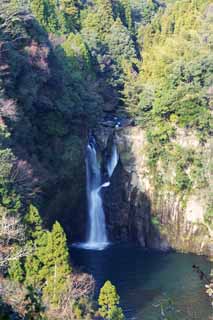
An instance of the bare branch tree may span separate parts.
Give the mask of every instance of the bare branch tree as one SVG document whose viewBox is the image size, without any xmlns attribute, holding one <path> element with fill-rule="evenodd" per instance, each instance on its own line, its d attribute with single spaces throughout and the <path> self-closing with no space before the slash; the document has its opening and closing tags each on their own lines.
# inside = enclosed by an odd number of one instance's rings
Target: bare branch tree
<svg viewBox="0 0 213 320">
<path fill-rule="evenodd" d="M 26 244 L 25 246 L 20 248 L 21 249 L 15 250 L 11 250 L 9 253 L 9 254 L 2 251 L 0 253 L 0 269 L 3 268 L 7 267 L 7 266 L 11 260 L 12 261 L 19 260 L 20 258 L 25 257 L 32 253 L 32 248 L 29 248 Z M 1 245 L 0 248 L 1 250 Z"/>
<path fill-rule="evenodd" d="M 88 296 L 92 296 L 94 293 L 95 286 L 95 282 L 93 276 L 86 273 L 77 273 L 72 275 L 72 284 L 71 288 L 72 292 L 72 298 L 74 299 L 78 299 L 82 297 Z"/>
<path fill-rule="evenodd" d="M 10 261 L 17 260 L 30 254 L 33 249 L 28 247 L 25 243 L 25 229 L 21 221 L 19 214 L 15 216 L 10 214 L 5 207 L 0 206 L 0 269 L 7 267 Z M 17 247 L 16 245 L 21 245 L 21 247 Z"/>
</svg>

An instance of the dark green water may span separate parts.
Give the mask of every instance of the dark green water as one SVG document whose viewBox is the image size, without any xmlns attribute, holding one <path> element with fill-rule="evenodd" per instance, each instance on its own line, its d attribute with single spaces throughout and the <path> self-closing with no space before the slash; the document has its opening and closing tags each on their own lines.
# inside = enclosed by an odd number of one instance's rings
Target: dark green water
<svg viewBox="0 0 213 320">
<path fill-rule="evenodd" d="M 212 310 L 204 292 L 204 284 L 199 278 L 197 274 L 193 272 L 192 267 L 193 264 L 199 265 L 202 270 L 209 273 L 210 269 L 210 264 L 205 258 L 189 254 L 165 253 L 143 249 L 135 246 L 115 245 L 117 246 L 111 246 L 102 251 L 95 251 L 73 248 L 71 248 L 71 255 L 73 262 L 76 266 L 81 266 L 83 271 L 87 271 L 93 275 L 97 283 L 97 292 L 103 284 L 108 279 L 116 286 L 121 298 L 121 303 L 127 319 L 144 320 L 155 320 L 162 319 L 161 314 L 163 311 L 169 315 L 172 315 L 172 320 L 208 320 L 212 314 Z M 172 306 L 169 308 L 168 299 L 172 299 Z M 162 312 L 161 305 L 164 305 Z"/>
</svg>

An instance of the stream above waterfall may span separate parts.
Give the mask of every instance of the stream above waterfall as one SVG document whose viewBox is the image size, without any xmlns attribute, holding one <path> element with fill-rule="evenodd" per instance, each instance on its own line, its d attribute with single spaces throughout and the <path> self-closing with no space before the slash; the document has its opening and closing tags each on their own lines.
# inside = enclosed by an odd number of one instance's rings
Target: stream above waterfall
<svg viewBox="0 0 213 320">
<path fill-rule="evenodd" d="M 183 254 L 171 252 L 167 253 L 144 249 L 136 246 L 124 245 L 114 245 L 107 247 L 104 251 L 83 250 L 76 248 L 71 248 L 71 259 L 75 265 L 82 268 L 82 270 L 92 274 L 96 281 L 96 297 L 99 290 L 106 280 L 110 280 L 116 287 L 121 298 L 121 305 L 124 311 L 127 320 L 161 320 L 161 303 L 166 307 L 169 299 L 173 302 L 173 306 L 174 310 L 172 319 L 177 320 L 208 320 L 212 312 L 207 297 L 204 292 L 204 284 L 192 269 L 193 264 L 197 265 L 204 271 L 209 273 L 210 269 L 210 263 L 203 257 L 190 254 Z"/>
</svg>

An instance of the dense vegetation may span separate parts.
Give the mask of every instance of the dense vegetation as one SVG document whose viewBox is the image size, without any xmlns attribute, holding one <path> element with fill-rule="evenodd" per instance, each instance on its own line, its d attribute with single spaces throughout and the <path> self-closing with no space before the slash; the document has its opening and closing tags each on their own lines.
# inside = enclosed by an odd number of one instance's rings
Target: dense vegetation
<svg viewBox="0 0 213 320">
<path fill-rule="evenodd" d="M 205 147 L 209 143 L 209 138 L 212 132 L 212 71 L 213 67 L 212 44 L 212 18 L 210 1 L 189 1 L 176 1 L 168 5 L 167 10 L 162 10 L 153 18 L 152 22 L 145 26 L 140 26 L 138 33 L 138 40 L 143 58 L 139 76 L 135 79 L 135 83 L 128 82 L 124 91 L 126 98 L 127 108 L 130 114 L 136 118 L 138 124 L 145 128 L 147 133 L 147 142 L 148 164 L 153 175 L 157 190 L 172 190 L 182 198 L 184 206 L 189 194 L 203 189 L 207 199 L 206 222 L 211 226 L 213 219 L 212 203 L 211 164 L 211 155 Z M 187 137 L 192 132 L 194 140 L 204 148 L 190 148 L 183 145 L 183 136 Z M 170 166 L 175 173 L 174 179 L 168 179 L 166 173 Z M 133 98 L 132 92 L 140 92 Z"/>
<path fill-rule="evenodd" d="M 84 190 L 81 183 L 84 179 L 84 144 L 88 130 L 96 124 L 105 112 L 134 118 L 136 123 L 145 129 L 147 135 L 148 163 L 158 189 L 167 188 L 185 197 L 194 189 L 207 189 L 207 199 L 206 223 L 211 229 L 213 217 L 210 182 L 210 163 L 206 160 L 203 151 L 190 150 L 180 146 L 175 140 L 181 131 L 192 131 L 202 145 L 206 144 L 212 129 L 212 80 L 211 75 L 213 67 L 212 46 L 212 11 L 209 0 L 160 1 L 148 0 L 93 0 L 89 1 L 71 0 L 13 0 L 0 3 L 0 195 L 0 264 L 2 271 L 3 294 L 0 302 L 3 314 L 18 314 L 26 319 L 89 319 L 95 316 L 91 300 L 94 282 L 89 276 L 81 277 L 70 265 L 65 233 L 55 217 L 63 223 L 63 213 L 58 217 L 59 212 L 45 213 L 46 203 L 63 186 L 69 185 L 70 192 L 69 205 L 77 212 Z M 123 319 L 122 310 L 118 307 L 119 298 L 114 287 L 108 281 L 102 289 L 99 299 L 99 315 L 107 319 Z M 169 182 L 158 171 L 159 164 L 166 169 L 169 163 L 174 163 L 176 181 Z M 83 292 L 76 292 L 75 283 L 79 282 Z M 51 211 L 61 207 L 54 202 Z M 14 304 L 14 298 L 18 294 L 21 298 Z M 44 221 L 36 208 L 41 208 Z M 79 179 L 74 178 L 79 171 Z"/>
</svg>

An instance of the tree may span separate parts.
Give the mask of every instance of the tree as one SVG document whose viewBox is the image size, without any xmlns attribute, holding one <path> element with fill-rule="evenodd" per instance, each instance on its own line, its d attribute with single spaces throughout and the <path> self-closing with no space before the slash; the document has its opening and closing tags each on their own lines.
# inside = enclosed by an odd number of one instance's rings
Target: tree
<svg viewBox="0 0 213 320">
<path fill-rule="evenodd" d="M 111 0 L 97 0 L 97 9 L 96 13 L 92 16 L 91 14 L 91 18 L 94 18 L 95 25 L 95 29 L 97 30 L 99 37 L 102 40 L 104 40 L 106 35 L 109 31 L 114 21 L 113 16 L 113 11 L 112 4 Z"/>
<path fill-rule="evenodd" d="M 44 265 L 40 274 L 46 279 L 46 282 L 43 291 L 45 297 L 49 300 L 51 304 L 56 305 L 56 306 L 60 304 L 60 300 L 62 295 L 66 292 L 70 284 L 69 281 L 69 277 L 71 272 L 71 268 L 69 262 L 69 254 L 68 249 L 66 243 L 66 237 L 64 232 L 60 224 L 57 221 L 53 226 L 52 232 L 48 232 L 48 240 L 46 250 L 46 254 L 43 258 L 43 263 Z"/>
<path fill-rule="evenodd" d="M 106 40 L 108 44 L 110 52 L 113 58 L 114 58 L 121 63 L 123 59 L 127 59 L 129 62 L 137 60 L 136 59 L 136 55 L 133 41 L 132 41 L 130 33 L 127 28 L 123 25 L 120 19 L 121 18 L 117 18 L 110 30 L 110 33 L 107 35 Z"/>
<path fill-rule="evenodd" d="M 68 32 L 73 31 L 77 28 L 78 24 L 78 20 L 79 12 L 77 5 L 78 5 L 78 1 L 74 0 L 61 0 L 59 8 L 62 13 L 64 17 L 64 21 Z"/>
<path fill-rule="evenodd" d="M 44 27 L 48 26 L 47 25 L 47 14 L 46 10 L 45 1 L 43 0 L 32 0 L 31 3 L 31 8 L 32 12 L 40 24 Z"/>
<path fill-rule="evenodd" d="M 26 233 L 28 240 L 35 240 L 39 238 L 43 232 L 42 225 L 42 220 L 36 207 L 31 204 L 30 205 L 28 211 L 24 218 L 24 222 L 26 226 Z"/>
<path fill-rule="evenodd" d="M 32 12 L 38 21 L 48 32 L 55 33 L 60 33 L 60 22 L 62 25 L 62 20 L 61 13 L 57 5 L 57 4 L 56 0 L 32 0 L 31 4 L 31 8 Z M 61 26 L 63 30 L 64 30 L 64 26 Z"/>
<path fill-rule="evenodd" d="M 71 270 L 69 262 L 69 254 L 66 243 L 66 237 L 62 228 L 57 221 L 53 226 L 52 233 L 41 229 L 41 221 L 37 210 L 35 207 L 31 206 L 26 218 L 25 221 L 27 221 L 31 227 L 30 233 L 31 237 L 30 244 L 33 248 L 33 253 L 26 258 L 25 265 L 25 270 L 26 274 L 25 279 L 25 285 L 41 289 L 43 292 L 44 298 L 49 301 L 53 305 L 58 306 L 62 297 L 66 292 L 71 284 L 69 282 Z"/>
<path fill-rule="evenodd" d="M 49 0 L 46 2 L 47 14 L 47 24 L 46 28 L 48 32 L 55 33 L 60 33 L 60 28 L 58 16 L 61 13 L 59 12 L 58 11 L 58 7 L 56 1 L 57 0 Z"/>
<path fill-rule="evenodd" d="M 25 297 L 25 301 L 26 305 L 25 307 L 26 311 L 25 317 L 29 320 L 42 320 L 46 319 L 43 314 L 45 309 L 42 303 L 42 297 L 41 292 L 38 291 L 33 288 L 33 287 L 30 286 L 26 289 L 28 289 L 28 291 Z"/>
<path fill-rule="evenodd" d="M 43 253 L 46 252 L 47 242 L 47 233 L 42 227 L 42 220 L 36 207 L 31 204 L 29 207 L 28 211 L 24 218 L 24 222 L 26 227 L 26 234 L 28 241 L 28 246 L 34 249 L 32 252 L 26 259 L 25 264 L 25 284 L 29 286 L 32 285 L 38 287 L 42 287 L 44 280 L 40 275 L 40 272 L 43 266 L 42 259 Z"/>
<path fill-rule="evenodd" d="M 8 271 L 10 279 L 14 281 L 21 282 L 23 281 L 24 277 L 24 272 L 22 267 L 21 264 L 20 260 L 11 260 L 9 264 L 9 269 Z"/>
<path fill-rule="evenodd" d="M 134 44 L 131 38 L 130 32 L 123 24 L 120 18 L 117 18 L 110 29 L 110 33 L 106 34 L 106 42 L 108 46 L 109 50 L 109 54 L 111 62 L 111 67 L 113 71 L 111 78 L 111 83 L 120 91 L 122 91 L 124 86 L 125 80 L 125 76 L 127 73 L 125 69 L 127 65 L 131 67 L 136 61 L 136 54 Z"/>
<path fill-rule="evenodd" d="M 24 267 L 25 267 L 25 283 L 27 286 L 31 286 L 42 289 L 45 284 L 46 280 L 46 278 L 43 273 L 43 269 L 45 268 L 44 260 L 45 261 L 48 249 L 47 245 L 48 243 L 48 232 L 43 230 L 39 237 L 33 241 L 30 241 L 29 247 L 30 245 L 33 249 L 33 253 L 31 255 L 27 256 Z"/>
<path fill-rule="evenodd" d="M 119 15 L 122 21 L 129 30 L 131 32 L 133 31 L 134 27 L 132 16 L 132 10 L 130 0 L 120 0 L 119 4 L 118 5 L 120 10 Z"/>
<path fill-rule="evenodd" d="M 120 298 L 118 294 L 117 293 L 116 288 L 110 281 L 106 281 L 103 287 L 101 288 L 98 300 L 99 306 L 100 306 L 99 311 L 100 315 L 104 318 L 108 319 L 109 320 L 123 320 L 124 316 L 122 310 L 118 305 L 119 305 Z"/>
</svg>

